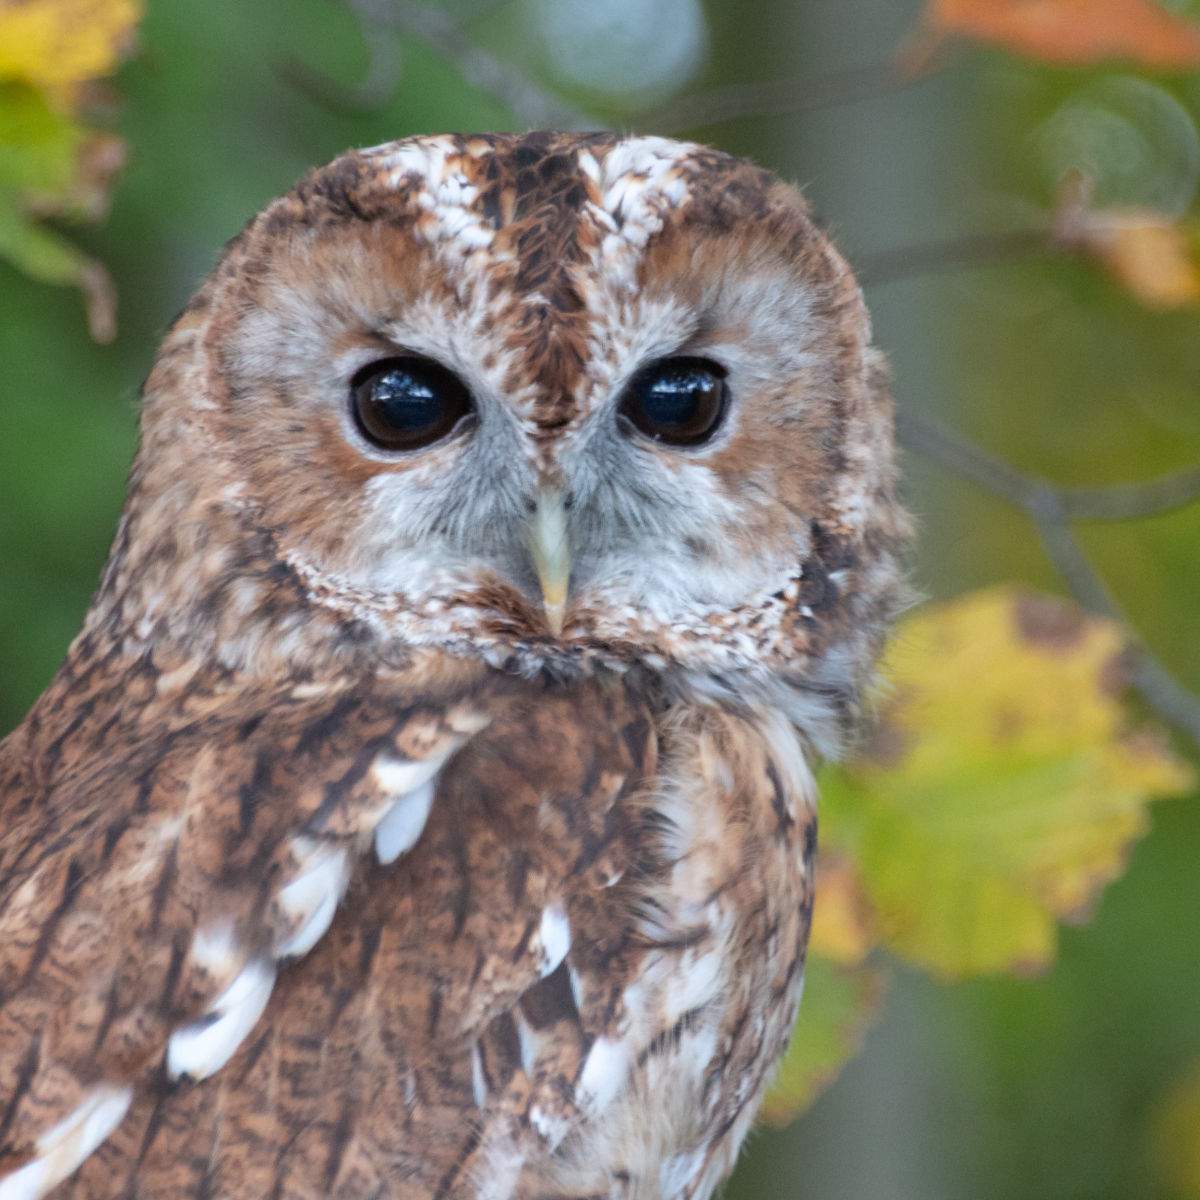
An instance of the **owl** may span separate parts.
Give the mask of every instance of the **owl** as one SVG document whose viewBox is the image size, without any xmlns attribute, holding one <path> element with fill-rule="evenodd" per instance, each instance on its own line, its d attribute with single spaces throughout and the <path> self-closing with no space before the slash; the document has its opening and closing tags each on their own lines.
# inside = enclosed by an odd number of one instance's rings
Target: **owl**
<svg viewBox="0 0 1200 1200">
<path fill-rule="evenodd" d="M 813 896 L 816 763 L 846 743 L 904 586 L 900 562 L 909 524 L 896 498 L 888 385 L 856 281 L 792 189 L 744 160 L 661 137 L 541 134 L 416 137 L 337 157 L 251 221 L 168 332 L 144 391 L 141 440 L 114 546 L 81 633 L 27 720 L 0 745 L 0 1200 L 319 1200 L 706 1199 L 730 1170 L 797 1015 Z"/>
</svg>

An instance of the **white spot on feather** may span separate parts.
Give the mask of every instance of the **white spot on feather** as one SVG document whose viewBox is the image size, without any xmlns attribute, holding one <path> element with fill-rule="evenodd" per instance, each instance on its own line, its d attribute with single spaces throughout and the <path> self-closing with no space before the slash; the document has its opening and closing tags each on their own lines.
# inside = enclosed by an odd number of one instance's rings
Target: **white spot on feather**
<svg viewBox="0 0 1200 1200">
<path fill-rule="evenodd" d="M 471 1048 L 472 1082 L 474 1099 L 477 1107 L 484 1108 L 487 1097 L 487 1089 L 478 1042 L 474 1041 Z"/>
<path fill-rule="evenodd" d="M 390 864 L 413 847 L 422 834 L 432 807 L 436 789 L 434 779 L 429 779 L 401 798 L 389 809 L 375 829 L 375 848 L 379 861 L 383 864 Z"/>
<path fill-rule="evenodd" d="M 553 973 L 563 961 L 570 949 L 571 943 L 571 929 L 563 902 L 559 901 L 546 907 L 542 913 L 537 938 L 541 951 L 541 957 L 538 968 L 539 974 L 543 978 Z"/>
<path fill-rule="evenodd" d="M 547 1151 L 553 1153 L 570 1131 L 570 1122 L 564 1115 L 548 1112 L 538 1105 L 533 1105 L 529 1112 L 530 1123 L 546 1144 Z"/>
<path fill-rule="evenodd" d="M 232 922 L 222 921 L 196 929 L 188 955 L 192 963 L 213 975 L 218 976 L 230 973 L 238 963 L 240 949 Z"/>
<path fill-rule="evenodd" d="M 663 1161 L 659 1171 L 659 1192 L 664 1200 L 669 1200 L 684 1191 L 693 1181 L 704 1166 L 707 1147 L 687 1152 L 678 1153 Z"/>
<path fill-rule="evenodd" d="M 518 1005 L 513 1011 L 514 1022 L 516 1026 L 522 1066 L 525 1073 L 532 1079 L 541 1043 L 541 1039 L 538 1034 L 533 1028 Z"/>
<path fill-rule="evenodd" d="M 602 1036 L 595 1041 L 584 1064 L 577 1093 L 579 1106 L 594 1115 L 599 1114 L 617 1097 L 624 1087 L 629 1073 L 631 1052 L 627 1039 L 612 1039 Z"/>
<path fill-rule="evenodd" d="M 229 987 L 213 1004 L 205 1017 L 177 1031 L 169 1040 L 167 1054 L 167 1069 L 173 1078 L 185 1076 L 197 1081 L 208 1078 L 227 1063 L 260 1018 L 268 1003 L 276 977 L 275 968 L 260 958 L 248 964 Z"/>
<path fill-rule="evenodd" d="M 0 1181 L 0 1200 L 37 1200 L 75 1171 L 82 1163 L 121 1123 L 131 1104 L 132 1088 L 102 1084 L 93 1090 L 74 1111 L 41 1136 L 36 1143 L 37 1158 Z"/>
<path fill-rule="evenodd" d="M 390 756 L 380 756 L 371 767 L 372 777 L 379 787 L 390 796 L 403 796 L 435 777 L 445 760 L 444 755 L 421 761 L 413 761 Z"/>
<path fill-rule="evenodd" d="M 338 846 L 311 848 L 309 838 L 296 838 L 293 842 L 293 851 L 301 860 L 310 859 L 302 873 L 279 892 L 278 902 L 289 923 L 289 928 L 295 930 L 276 944 L 275 953 L 281 958 L 300 957 L 307 953 L 327 930 L 333 919 L 349 879 L 347 849 Z"/>
</svg>

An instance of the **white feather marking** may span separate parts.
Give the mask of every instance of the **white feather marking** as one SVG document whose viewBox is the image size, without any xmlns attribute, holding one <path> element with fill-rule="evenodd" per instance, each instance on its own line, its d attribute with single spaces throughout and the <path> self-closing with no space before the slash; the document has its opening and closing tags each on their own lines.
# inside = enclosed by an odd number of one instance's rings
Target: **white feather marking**
<svg viewBox="0 0 1200 1200">
<path fill-rule="evenodd" d="M 565 907 L 560 900 L 543 909 L 537 937 L 541 948 L 541 957 L 538 968 L 539 974 L 543 978 L 553 973 L 563 961 L 570 949 L 571 943 L 571 930 Z"/>
<path fill-rule="evenodd" d="M 573 999 L 577 1010 L 582 1011 L 583 997 L 583 985 L 581 977 L 576 969 L 569 965 L 568 968 L 568 976 L 571 988 Z"/>
<path fill-rule="evenodd" d="M 477 1107 L 484 1108 L 487 1097 L 487 1089 L 478 1042 L 474 1041 L 471 1047 L 472 1081 L 474 1099 Z"/>
<path fill-rule="evenodd" d="M 74 1111 L 41 1136 L 36 1143 L 38 1157 L 0 1181 L 0 1200 L 38 1200 L 77 1169 L 82 1163 L 119 1125 L 128 1111 L 132 1096 L 132 1088 L 103 1084 L 94 1089 Z"/>
<path fill-rule="evenodd" d="M 435 781 L 430 779 L 400 799 L 389 809 L 375 830 L 375 848 L 379 861 L 383 864 L 390 864 L 413 847 L 421 835 L 431 810 L 436 790 Z"/>
<path fill-rule="evenodd" d="M 579 1106 L 594 1115 L 599 1114 L 617 1097 L 624 1087 L 629 1073 L 631 1054 L 627 1039 L 612 1039 L 600 1036 L 593 1045 L 584 1064 L 577 1093 Z"/>
<path fill-rule="evenodd" d="M 407 794 L 433 778 L 440 769 L 445 759 L 444 755 L 421 761 L 413 761 L 390 756 L 380 756 L 371 767 L 371 774 L 378 785 L 387 795 L 397 797 Z"/>
<path fill-rule="evenodd" d="M 668 974 L 665 981 L 663 1002 L 665 1011 L 664 1024 L 670 1027 L 687 1013 L 703 1007 L 716 998 L 725 982 L 726 955 L 723 946 L 698 955 L 694 949 L 686 952 L 679 966 Z"/>
<path fill-rule="evenodd" d="M 240 945 L 236 938 L 232 922 L 222 921 L 196 929 L 188 956 L 193 964 L 216 976 L 228 974 L 238 965 Z"/>
<path fill-rule="evenodd" d="M 174 1078 L 186 1076 L 194 1080 L 202 1080 L 212 1075 L 227 1063 L 260 1018 L 268 1003 L 276 977 L 275 967 L 260 958 L 248 964 L 224 993 L 215 1001 L 206 1017 L 177 1031 L 169 1040 L 167 1054 L 168 1073 Z"/>
<path fill-rule="evenodd" d="M 302 873 L 278 893 L 278 904 L 289 919 L 289 927 L 297 930 L 277 943 L 275 952 L 279 958 L 297 958 L 307 953 L 327 930 L 333 919 L 349 879 L 347 849 L 337 846 L 324 848 L 324 853 L 296 855 L 313 858 Z M 296 838 L 294 843 L 306 843 L 310 840 Z M 299 850 L 308 850 L 307 845 L 302 845 Z"/>
<path fill-rule="evenodd" d="M 707 1147 L 687 1152 L 678 1153 L 663 1161 L 659 1171 L 659 1193 L 664 1200 L 670 1200 L 684 1191 L 693 1181 L 704 1166 Z"/>
<path fill-rule="evenodd" d="M 513 1016 L 517 1031 L 523 1071 L 532 1079 L 536 1064 L 540 1045 L 540 1039 L 518 1005 L 513 1011 Z"/>
<path fill-rule="evenodd" d="M 532 1126 L 544 1141 L 548 1152 L 553 1153 L 570 1131 L 570 1122 L 564 1115 L 547 1112 L 539 1105 L 535 1105 L 530 1108 L 529 1119 Z"/>
</svg>

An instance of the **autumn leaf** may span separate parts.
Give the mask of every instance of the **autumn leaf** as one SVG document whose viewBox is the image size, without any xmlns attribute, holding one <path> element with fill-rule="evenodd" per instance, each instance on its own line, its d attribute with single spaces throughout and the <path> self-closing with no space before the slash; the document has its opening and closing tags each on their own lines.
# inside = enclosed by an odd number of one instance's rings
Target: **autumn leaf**
<svg viewBox="0 0 1200 1200">
<path fill-rule="evenodd" d="M 758 1116 L 766 1125 L 783 1126 L 800 1115 L 835 1078 L 845 1063 L 859 1052 L 866 1032 L 879 1016 L 885 983 L 883 972 L 869 968 L 847 969 L 811 951 L 806 964 L 804 996 L 791 1042 Z"/>
<path fill-rule="evenodd" d="M 854 862 L 848 857 L 824 850 L 818 855 L 816 892 L 809 946 L 811 951 L 843 966 L 857 966 L 864 961 L 877 939 L 873 913 Z"/>
<path fill-rule="evenodd" d="M 1131 843 L 1147 829 L 1147 801 L 1189 790 L 1194 775 L 1152 736 L 1130 734 L 1116 693 L 1120 678 L 1121 632 L 1115 624 L 1046 597 L 1002 587 L 928 610 L 901 626 L 883 665 L 892 689 L 862 756 L 846 768 L 826 770 L 822 783 L 822 847 L 853 858 L 876 917 L 881 942 L 899 956 L 948 978 L 1000 972 L 1029 973 L 1046 967 L 1054 957 L 1058 921 L 1084 917 L 1103 886 L 1122 872 Z"/>
<path fill-rule="evenodd" d="M 1079 171 L 1069 171 L 1061 184 L 1051 240 L 1058 246 L 1081 251 L 1099 261 L 1133 297 L 1148 309 L 1167 310 L 1193 306 L 1200 302 L 1200 274 L 1190 237 L 1171 216 L 1145 207 L 1129 206 L 1094 209 L 1089 206 L 1091 184 Z"/>
<path fill-rule="evenodd" d="M 79 287 L 85 298 L 90 332 L 95 340 L 105 343 L 115 337 L 115 292 L 105 267 L 72 245 L 66 237 L 43 224 L 44 219 L 98 220 L 107 212 L 113 178 L 125 161 L 124 143 L 112 134 L 84 127 L 75 111 L 88 83 L 114 70 L 131 39 L 142 8 L 135 0 L 0 0 L 0 256 L 32 277 L 47 283 Z"/>
<path fill-rule="evenodd" d="M 1025 57 L 1062 65 L 1085 65 L 1113 59 L 1130 60 L 1147 67 L 1173 71 L 1190 70 L 1200 65 L 1200 24 L 1173 16 L 1154 0 L 929 0 L 923 15 L 923 56 L 927 57 L 932 43 L 955 36 L 991 44 Z"/>
<path fill-rule="evenodd" d="M 58 87 L 108 75 L 115 70 L 143 13 L 137 0 L 0 0 L 0 79 L 19 79 L 41 87 Z"/>
</svg>

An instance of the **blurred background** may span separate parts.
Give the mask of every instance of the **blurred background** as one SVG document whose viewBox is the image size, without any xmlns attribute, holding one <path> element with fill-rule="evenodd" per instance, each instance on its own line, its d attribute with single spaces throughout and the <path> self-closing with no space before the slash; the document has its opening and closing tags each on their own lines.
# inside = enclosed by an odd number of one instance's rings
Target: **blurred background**
<svg viewBox="0 0 1200 1200">
<path fill-rule="evenodd" d="M 341 150 L 422 132 L 522 129 L 534 124 L 608 125 L 682 134 L 752 158 L 798 184 L 863 278 L 879 344 L 891 358 L 899 408 L 946 424 L 1021 469 L 1073 487 L 1142 480 L 1200 462 L 1200 310 L 1192 275 L 1169 297 L 1148 295 L 1097 255 L 1050 248 L 1045 231 L 1072 178 L 1090 179 L 1096 208 L 1153 212 L 1190 255 L 1200 161 L 1200 74 L 1123 62 L 1066 67 L 981 45 L 918 47 L 921 0 L 466 0 L 431 8 L 377 0 L 354 9 L 326 0 L 149 0 L 135 52 L 114 78 L 104 118 L 129 147 L 107 220 L 69 235 L 109 269 L 119 297 L 119 333 L 107 346 L 90 340 L 79 293 L 35 282 L 0 260 L 0 735 L 15 726 L 52 675 L 79 626 L 115 527 L 136 436 L 136 397 L 160 337 L 228 241 L 265 202 Z M 946 985 L 894 964 L 883 1016 L 839 1079 L 795 1125 L 753 1135 L 727 1195 L 825 1200 L 1112 1198 L 1200 1195 L 1200 798 L 1156 803 L 1152 829 L 1085 925 L 1064 930 L 1058 963 L 1046 976 Z M 1078 540 L 1137 629 L 1184 687 L 1200 689 L 1200 504 L 1135 521 L 1077 523 Z M 913 574 L 923 595 L 942 599 L 1002 579 L 1065 592 L 1025 515 L 915 452 L 905 459 L 905 495 L 922 528 Z M 745 94 L 717 88 L 799 80 L 803 87 Z M 1200 20 L 1200 0 L 1174 0 L 1162 10 Z M 1194 1137 L 1173 1135 L 1194 1103 Z M 1196 761 L 1196 745 L 1175 733 L 1176 750 Z M 888 65 L 902 46 L 909 76 Z"/>
</svg>

